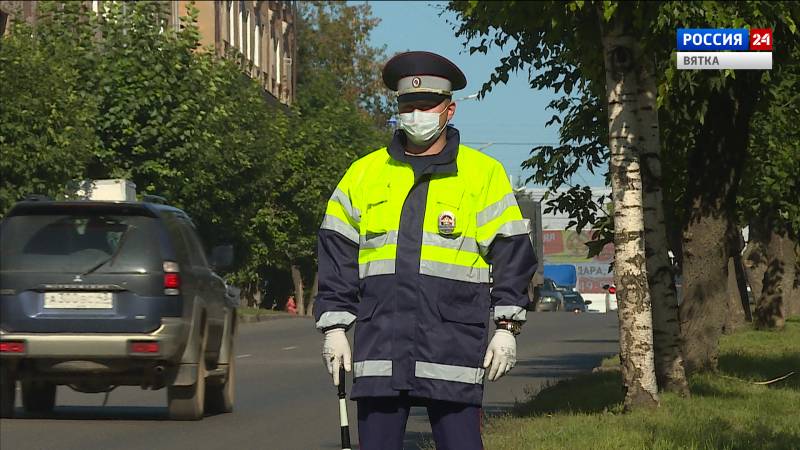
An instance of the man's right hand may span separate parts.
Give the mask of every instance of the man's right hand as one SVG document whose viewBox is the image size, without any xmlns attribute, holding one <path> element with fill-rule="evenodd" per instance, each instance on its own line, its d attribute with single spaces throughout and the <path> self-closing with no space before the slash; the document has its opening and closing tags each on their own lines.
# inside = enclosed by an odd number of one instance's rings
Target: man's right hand
<svg viewBox="0 0 800 450">
<path fill-rule="evenodd" d="M 350 347 L 345 333 L 345 329 L 341 328 L 335 328 L 325 332 L 325 336 L 323 344 L 322 354 L 324 362 L 328 371 L 333 376 L 333 382 L 335 386 L 339 386 L 339 367 L 343 364 L 346 371 L 350 372 L 352 359 Z"/>
</svg>

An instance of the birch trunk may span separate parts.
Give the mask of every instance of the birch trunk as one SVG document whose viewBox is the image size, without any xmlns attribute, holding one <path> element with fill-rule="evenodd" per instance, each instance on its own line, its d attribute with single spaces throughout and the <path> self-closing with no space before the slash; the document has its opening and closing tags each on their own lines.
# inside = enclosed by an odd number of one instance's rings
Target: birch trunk
<svg viewBox="0 0 800 450">
<path fill-rule="evenodd" d="M 318 281 L 319 275 L 318 271 L 315 273 L 313 283 L 311 287 L 311 292 L 309 298 L 309 302 L 307 312 L 309 316 L 313 316 L 313 313 L 315 301 L 318 291 Z"/>
<path fill-rule="evenodd" d="M 733 255 L 728 258 L 728 273 L 727 280 L 728 302 L 728 314 L 726 318 L 724 330 L 724 334 L 732 334 L 743 326 L 746 320 L 738 284 L 736 269 L 736 259 Z"/>
<path fill-rule="evenodd" d="M 305 305 L 304 288 L 301 271 L 298 265 L 292 263 L 291 268 L 291 273 L 294 289 L 294 293 L 297 311 L 298 316 L 305 316 Z"/>
<path fill-rule="evenodd" d="M 755 327 L 759 329 L 783 329 L 785 325 L 785 311 L 784 296 L 790 293 L 785 289 L 789 286 L 786 279 L 790 276 L 794 278 L 793 270 L 787 260 L 788 252 L 786 242 L 788 238 L 772 230 L 766 250 L 767 267 L 763 277 L 762 289 L 761 294 L 758 298 L 755 311 Z"/>
<path fill-rule="evenodd" d="M 794 265 L 794 270 L 793 268 L 794 276 L 790 284 L 791 286 L 788 304 L 788 316 L 800 316 L 800 246 L 797 241 L 792 241 L 792 252 L 789 254 L 793 257 Z"/>
<path fill-rule="evenodd" d="M 784 252 L 783 252 L 785 272 L 784 277 L 784 285 L 783 289 L 784 297 L 784 316 L 787 318 L 800 314 L 800 301 L 797 297 L 798 292 L 795 288 L 795 282 L 797 278 L 797 270 L 798 262 L 796 249 L 797 245 L 788 235 L 784 239 Z"/>
<path fill-rule="evenodd" d="M 639 107 L 637 103 L 637 93 L 639 89 L 638 68 L 641 55 L 639 48 L 632 36 L 622 33 L 619 26 L 603 32 L 603 41 L 609 121 L 610 168 L 614 206 L 615 246 L 615 279 L 619 304 L 621 357 L 623 382 L 626 390 L 624 406 L 627 411 L 635 408 L 659 406 L 654 364 L 652 318 L 647 276 L 644 243 L 644 221 L 642 203 L 642 182 L 637 142 L 644 134 L 639 123 Z M 602 11 L 599 18 L 603 23 Z"/>
<path fill-rule="evenodd" d="M 646 265 L 649 289 L 652 305 L 654 353 L 656 379 L 660 390 L 688 395 L 689 391 L 684 369 L 680 341 L 680 329 L 677 298 L 672 267 L 668 254 L 669 248 L 664 214 L 662 185 L 661 150 L 656 100 L 657 94 L 653 64 L 643 59 L 640 65 L 638 101 L 639 105 L 639 124 L 641 132 L 638 141 L 640 151 L 642 167 Z"/>
</svg>

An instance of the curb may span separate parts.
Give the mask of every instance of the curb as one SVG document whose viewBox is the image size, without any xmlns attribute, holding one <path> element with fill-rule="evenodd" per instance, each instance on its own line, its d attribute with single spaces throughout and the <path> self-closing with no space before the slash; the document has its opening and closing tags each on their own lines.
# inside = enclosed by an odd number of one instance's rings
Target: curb
<svg viewBox="0 0 800 450">
<path fill-rule="evenodd" d="M 243 315 L 239 314 L 238 317 L 239 323 L 246 324 L 261 322 L 265 322 L 269 321 L 291 319 L 311 319 L 311 316 L 300 316 L 289 314 L 273 314 Z"/>
</svg>

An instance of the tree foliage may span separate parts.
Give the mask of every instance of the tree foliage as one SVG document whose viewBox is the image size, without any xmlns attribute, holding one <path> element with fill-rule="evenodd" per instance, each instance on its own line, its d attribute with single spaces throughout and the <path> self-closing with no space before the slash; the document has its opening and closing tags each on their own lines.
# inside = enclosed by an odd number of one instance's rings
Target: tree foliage
<svg viewBox="0 0 800 450">
<path fill-rule="evenodd" d="M 41 2 L 37 4 L 39 18 L 34 29 L 20 23 L 0 47 L 0 140 L 3 156 L 0 160 L 0 215 L 29 192 L 63 196 L 66 183 L 80 179 L 122 177 L 134 180 L 140 193 L 160 194 L 192 215 L 207 245 L 234 243 L 237 255 L 234 280 L 245 285 L 264 279 L 266 273 L 298 264 L 311 273 L 315 257 L 316 235 L 328 197 L 346 168 L 358 155 L 383 145 L 388 134 L 375 123 L 383 123 L 386 104 L 378 87 L 379 72 L 374 69 L 383 52 L 367 45 L 368 32 L 377 24 L 368 7 L 323 2 L 302 4 L 298 36 L 301 70 L 295 107 L 275 106 L 260 86 L 242 73 L 234 58 L 220 58 L 210 49 L 200 49 L 196 10 L 191 5 L 177 30 L 167 23 L 168 6 L 162 2 L 107 2 L 99 15 L 80 2 Z"/>
<path fill-rule="evenodd" d="M 594 172 L 603 166 L 608 157 L 604 107 L 602 103 L 602 54 L 598 51 L 599 25 L 593 2 L 480 2 L 452 1 L 448 7 L 458 15 L 457 35 L 463 38 L 472 52 L 487 52 L 492 45 L 507 50 L 481 91 L 484 96 L 498 83 L 506 83 L 511 72 L 528 71 L 531 88 L 552 90 L 561 95 L 547 105 L 554 113 L 547 125 L 559 125 L 560 146 L 542 146 L 531 149 L 531 157 L 522 166 L 534 170 L 529 181 L 547 185 L 555 195 L 548 207 L 571 214 L 573 226 L 580 228 L 601 223 L 603 205 L 583 193 L 587 187 L 569 184 L 570 178 L 580 170 Z M 616 14 L 629 14 L 644 51 L 654 59 L 659 77 L 659 112 L 665 156 L 664 179 L 665 198 L 670 198 L 666 213 L 673 227 L 679 229 L 688 219 L 685 194 L 688 181 L 686 174 L 688 157 L 714 92 L 727 92 L 738 76 L 734 71 L 677 71 L 674 58 L 675 30 L 680 27 L 773 27 L 781 45 L 776 44 L 775 65 L 778 69 L 791 60 L 788 52 L 797 47 L 798 37 L 796 26 L 800 16 L 797 3 L 766 2 L 639 2 L 633 3 L 605 2 L 606 19 Z M 759 86 L 772 84 L 775 73 L 764 72 L 740 73 L 738 79 L 749 78 L 748 92 L 760 99 Z M 760 108 L 769 108 L 769 101 L 760 102 Z M 791 118 L 790 111 L 783 110 L 780 114 Z M 776 112 L 781 109 L 778 102 L 774 107 Z"/>
</svg>

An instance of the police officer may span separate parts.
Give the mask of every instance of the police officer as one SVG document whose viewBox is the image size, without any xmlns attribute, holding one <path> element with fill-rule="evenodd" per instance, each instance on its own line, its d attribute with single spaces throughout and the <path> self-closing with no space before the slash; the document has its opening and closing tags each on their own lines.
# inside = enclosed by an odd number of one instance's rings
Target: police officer
<svg viewBox="0 0 800 450">
<path fill-rule="evenodd" d="M 480 417 L 484 378 L 496 381 L 513 367 L 516 361 L 516 337 L 526 317 L 528 283 L 537 264 L 528 233 L 528 222 L 523 219 L 507 175 L 499 162 L 480 152 L 460 144 L 459 130 L 447 126 L 457 110 L 451 92 L 464 88 L 467 80 L 461 70 L 446 58 L 429 52 L 414 51 L 397 55 L 385 64 L 382 77 L 387 87 L 398 93 L 399 127 L 388 147 L 372 152 L 351 165 L 332 194 L 319 233 L 319 291 L 315 307 L 316 328 L 324 332 L 323 359 L 337 386 L 340 364 L 355 374 L 351 398 L 357 401 L 359 442 L 364 450 L 401 450 L 410 406 L 426 406 L 437 449 L 481 450 Z M 353 354 L 344 332 L 355 326 Z M 488 338 L 490 317 L 498 325 L 490 342 Z M 490 264 L 493 280 L 490 292 Z"/>
</svg>

